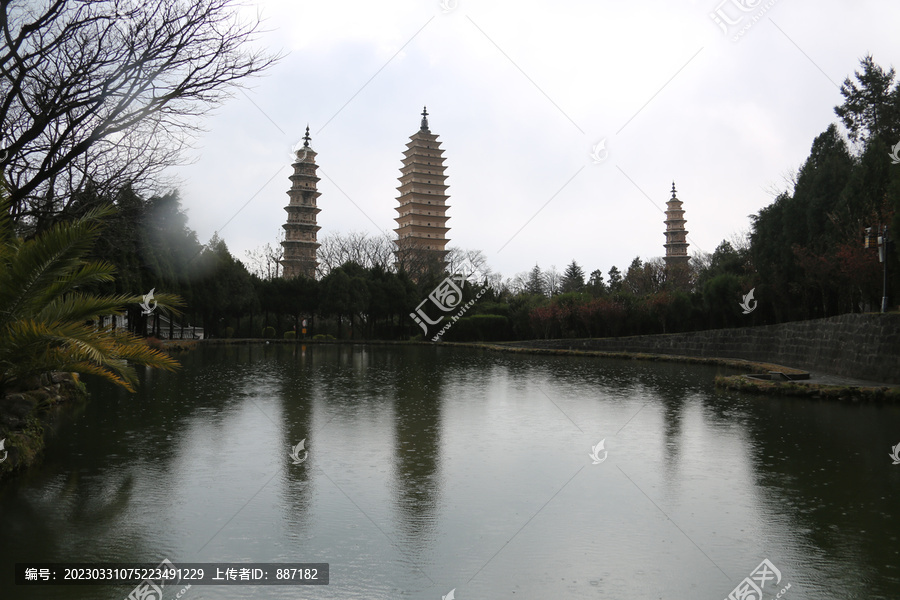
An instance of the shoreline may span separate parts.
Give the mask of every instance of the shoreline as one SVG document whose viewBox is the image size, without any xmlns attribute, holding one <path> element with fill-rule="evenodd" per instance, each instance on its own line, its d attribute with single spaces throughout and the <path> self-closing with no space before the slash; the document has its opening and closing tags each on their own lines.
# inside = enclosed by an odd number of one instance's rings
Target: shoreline
<svg viewBox="0 0 900 600">
<path fill-rule="evenodd" d="M 41 460 L 46 445 L 48 430 L 52 430 L 58 413 L 63 410 L 73 410 L 88 400 L 88 392 L 76 373 L 53 372 L 42 376 L 35 381 L 36 387 L 26 391 L 7 391 L 0 400 L 0 439 L 4 439 L 6 455 L 0 463 L 0 483 L 16 475 L 27 471 Z"/>
<path fill-rule="evenodd" d="M 571 356 L 709 365 L 739 369 L 746 372 L 736 375 L 715 377 L 715 387 L 727 390 L 772 395 L 802 397 L 819 400 L 827 399 L 857 403 L 863 401 L 887 402 L 900 404 L 900 385 L 891 384 L 862 385 L 821 383 L 811 379 L 808 371 L 780 364 L 723 357 L 703 357 L 667 354 L 543 348 L 520 345 L 524 341 L 491 343 L 481 342 L 439 342 L 438 346 L 447 346 L 536 355 Z M 270 340 L 250 338 L 224 339 L 196 340 L 187 342 L 193 347 L 197 344 L 222 345 L 240 345 L 269 343 L 315 345 L 322 344 L 345 345 L 418 345 L 436 346 L 435 342 L 425 341 L 364 340 Z M 773 373 L 784 374 L 788 380 L 780 381 L 750 377 L 754 375 L 766 377 Z M 163 347 L 170 345 L 179 346 L 180 339 L 160 342 Z M 177 348 L 184 351 L 190 348 Z"/>
</svg>

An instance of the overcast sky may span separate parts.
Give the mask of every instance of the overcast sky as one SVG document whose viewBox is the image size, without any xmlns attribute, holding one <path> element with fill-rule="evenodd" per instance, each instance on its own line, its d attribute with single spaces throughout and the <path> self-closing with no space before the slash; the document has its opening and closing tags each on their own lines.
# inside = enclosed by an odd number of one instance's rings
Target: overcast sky
<svg viewBox="0 0 900 600">
<path fill-rule="evenodd" d="M 722 240 L 749 228 L 751 215 L 773 201 L 772 188 L 785 188 L 784 177 L 807 157 L 813 138 L 838 119 L 832 109 L 843 100 L 838 87 L 868 52 L 885 68 L 900 64 L 900 3 L 884 1 L 713 0 L 571 1 L 566 2 L 443 0 L 413 2 L 273 0 L 246 4 L 247 15 L 261 14 L 265 22 L 258 44 L 285 59 L 214 112 L 204 123 L 207 132 L 196 140 L 195 162 L 174 172 L 190 222 L 204 243 L 218 230 L 235 256 L 245 260 L 245 251 L 276 240 L 285 219 L 292 150 L 309 124 L 319 170 L 319 233 L 362 231 L 376 233 L 393 229 L 399 172 L 406 142 L 418 129 L 423 105 L 428 105 L 430 127 L 442 143 L 448 175 L 450 246 L 483 250 L 493 270 L 508 278 L 534 267 L 563 269 L 573 258 L 588 272 L 616 265 L 623 272 L 636 255 L 645 259 L 664 255 L 664 208 L 674 179 L 685 212 L 691 252 L 712 252 Z"/>
</svg>

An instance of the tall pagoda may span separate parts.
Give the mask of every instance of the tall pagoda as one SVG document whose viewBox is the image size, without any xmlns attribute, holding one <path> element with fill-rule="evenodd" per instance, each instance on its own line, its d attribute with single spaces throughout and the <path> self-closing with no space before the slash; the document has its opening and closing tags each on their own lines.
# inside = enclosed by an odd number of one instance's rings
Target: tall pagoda
<svg viewBox="0 0 900 600">
<path fill-rule="evenodd" d="M 316 153 L 310 146 L 309 128 L 307 125 L 303 147 L 296 152 L 297 161 L 292 164 L 294 172 L 289 178 L 292 184 L 288 192 L 289 204 L 285 208 L 288 214 L 287 221 L 283 226 L 285 230 L 285 239 L 280 243 L 283 247 L 283 258 L 281 262 L 285 279 L 302 276 L 315 279 L 317 264 L 317 233 L 320 228 L 316 223 L 317 215 L 320 211 L 316 203 L 320 193 L 316 190 L 319 179 L 316 175 L 317 166 L 315 162 Z"/>
<path fill-rule="evenodd" d="M 449 229 L 446 225 L 449 218 L 446 214 L 448 198 L 443 154 L 438 137 L 430 131 L 427 119 L 428 114 L 426 108 L 422 114 L 420 130 L 412 135 L 405 151 L 401 172 L 397 212 L 397 236 L 395 256 L 399 266 L 409 272 L 417 274 L 436 264 L 442 270 L 447 253 L 446 246 L 449 241 L 446 236 Z"/>
<path fill-rule="evenodd" d="M 686 240 L 687 232 L 684 228 L 686 221 L 683 217 L 685 212 L 682 208 L 682 203 L 676 196 L 675 185 L 673 181 L 671 193 L 672 197 L 667 203 L 666 218 L 665 222 L 666 226 L 666 242 L 664 246 L 666 250 L 665 260 L 666 266 L 685 265 L 690 261 L 687 251 L 689 245 Z"/>
</svg>

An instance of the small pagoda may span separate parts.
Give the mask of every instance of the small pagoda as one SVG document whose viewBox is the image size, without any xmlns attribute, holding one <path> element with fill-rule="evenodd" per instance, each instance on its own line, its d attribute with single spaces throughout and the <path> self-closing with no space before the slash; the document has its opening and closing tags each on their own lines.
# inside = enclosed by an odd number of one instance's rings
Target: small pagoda
<svg viewBox="0 0 900 600">
<path fill-rule="evenodd" d="M 448 242 L 447 189 L 443 154 L 438 137 L 429 130 L 427 109 L 423 109 L 420 129 L 410 137 L 402 163 L 397 211 L 396 246 L 395 257 L 400 268 L 414 275 L 436 266 L 442 270 L 447 253 L 446 246 Z"/>
<path fill-rule="evenodd" d="M 666 229 L 665 233 L 666 239 L 664 246 L 666 250 L 665 260 L 666 266 L 687 265 L 689 261 L 687 249 L 689 245 L 686 240 L 687 232 L 685 228 L 684 210 L 682 208 L 682 202 L 677 198 L 674 180 L 671 189 L 672 196 L 667 203 L 666 218 Z"/>
<path fill-rule="evenodd" d="M 317 224 L 317 214 L 321 211 L 317 206 L 317 199 L 321 194 L 316 190 L 319 179 L 316 175 L 317 166 L 315 162 L 316 153 L 310 146 L 309 128 L 307 125 L 303 147 L 296 151 L 296 161 L 292 165 L 294 172 L 289 178 L 293 184 L 288 191 L 289 203 L 285 208 L 288 214 L 287 221 L 283 226 L 285 230 L 285 239 L 280 243 L 283 247 L 283 257 L 281 262 L 285 279 L 303 276 L 314 279 L 318 265 L 316 253 L 318 248 L 317 233 L 320 228 Z"/>
</svg>

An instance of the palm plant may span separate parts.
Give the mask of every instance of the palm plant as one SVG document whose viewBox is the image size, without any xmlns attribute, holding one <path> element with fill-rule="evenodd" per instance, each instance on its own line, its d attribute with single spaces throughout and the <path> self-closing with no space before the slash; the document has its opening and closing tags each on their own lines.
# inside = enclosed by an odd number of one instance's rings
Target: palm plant
<svg viewBox="0 0 900 600">
<path fill-rule="evenodd" d="M 73 372 L 98 375 L 132 392 L 137 381 L 134 364 L 169 370 L 179 368 L 179 363 L 164 353 L 150 347 L 138 336 L 110 327 L 95 326 L 101 315 L 121 314 L 127 304 L 141 301 L 142 296 L 98 295 L 83 291 L 86 286 L 113 280 L 114 266 L 104 261 L 93 261 L 85 259 L 98 236 L 104 219 L 115 210 L 110 206 L 92 209 L 78 219 L 59 223 L 32 239 L 24 240 L 15 234 L 6 196 L 0 186 L 0 399 L 4 390 L 51 371 Z M 176 312 L 173 307 L 182 305 L 180 298 L 172 294 L 156 294 L 157 306 Z"/>
</svg>

